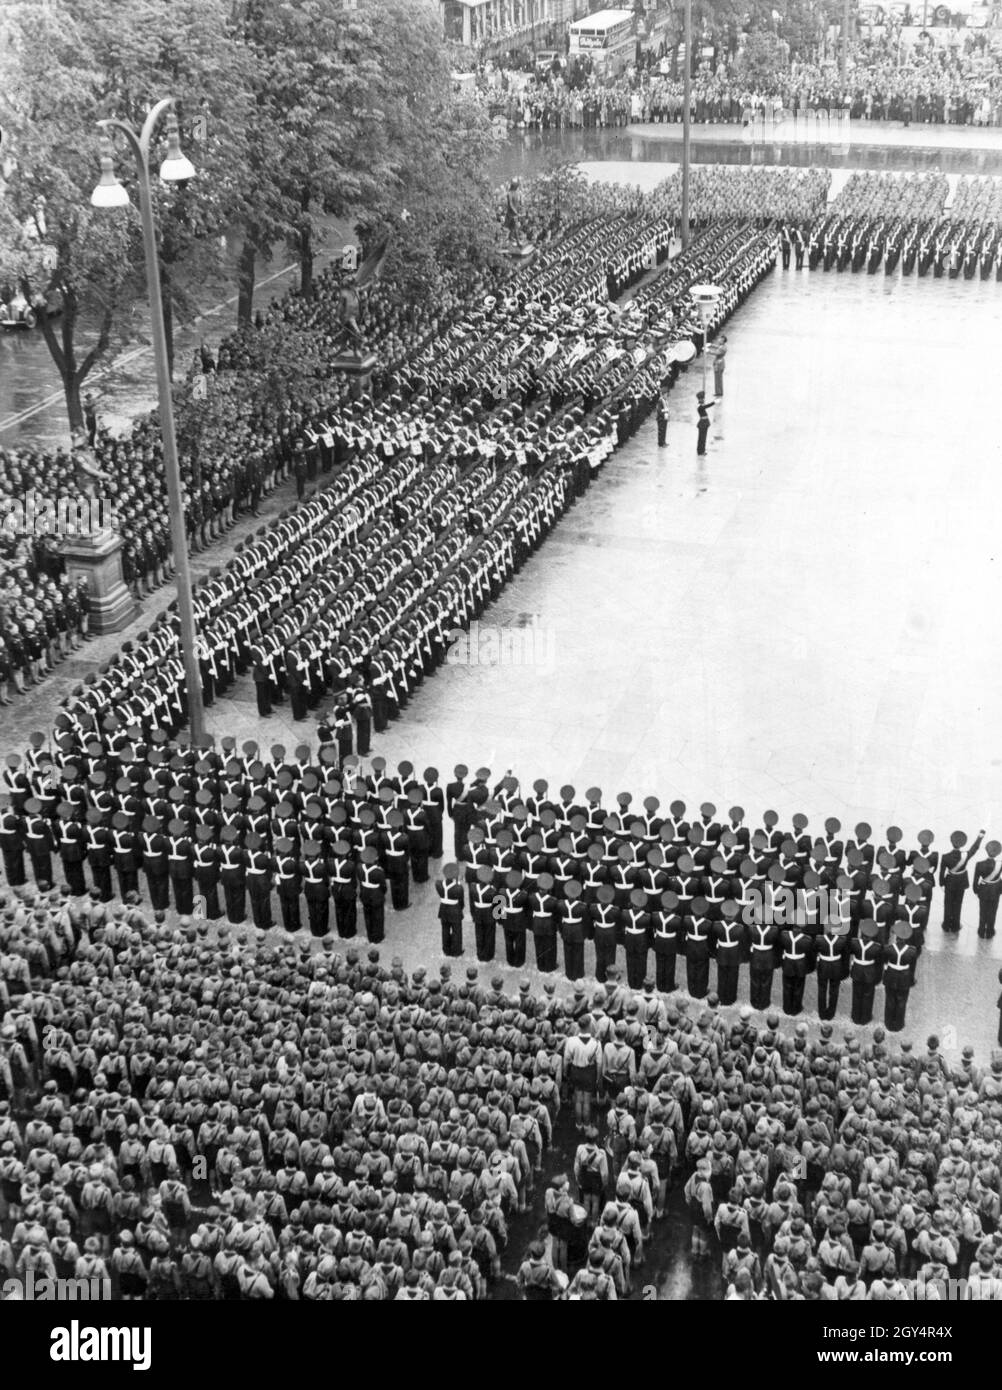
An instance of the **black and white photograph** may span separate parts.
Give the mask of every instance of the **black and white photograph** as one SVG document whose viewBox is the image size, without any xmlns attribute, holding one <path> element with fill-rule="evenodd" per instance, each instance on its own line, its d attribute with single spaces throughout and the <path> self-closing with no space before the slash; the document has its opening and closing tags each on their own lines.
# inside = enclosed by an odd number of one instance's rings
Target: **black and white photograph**
<svg viewBox="0 0 1002 1390">
<path fill-rule="evenodd" d="M 1002 378 L 1002 7 L 994 0 L 278 0 L 0 0 L 0 1304 L 1 1361 L 29 1376 L 287 1374 L 290 1331 L 310 1358 L 351 1329 L 301 1305 L 340 1301 L 679 1303 L 662 1328 L 712 1369 L 743 1374 L 769 1340 L 783 1378 L 928 1363 L 976 1375 L 995 1340 L 978 1304 L 1002 1299 Z M 498 1314 L 487 1317 L 509 1366 L 528 1350 Z M 577 1353 L 562 1339 L 552 1363 L 566 1373 Z"/>
</svg>

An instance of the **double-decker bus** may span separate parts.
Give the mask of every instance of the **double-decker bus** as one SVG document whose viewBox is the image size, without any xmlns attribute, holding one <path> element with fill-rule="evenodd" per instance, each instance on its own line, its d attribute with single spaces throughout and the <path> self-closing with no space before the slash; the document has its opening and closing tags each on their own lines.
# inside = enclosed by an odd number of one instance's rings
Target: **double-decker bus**
<svg viewBox="0 0 1002 1390">
<path fill-rule="evenodd" d="M 590 57 L 598 70 L 604 73 L 617 73 L 634 61 L 636 54 L 636 31 L 634 11 L 622 9 L 609 9 L 599 11 L 571 24 L 569 31 L 569 57 Z"/>
</svg>

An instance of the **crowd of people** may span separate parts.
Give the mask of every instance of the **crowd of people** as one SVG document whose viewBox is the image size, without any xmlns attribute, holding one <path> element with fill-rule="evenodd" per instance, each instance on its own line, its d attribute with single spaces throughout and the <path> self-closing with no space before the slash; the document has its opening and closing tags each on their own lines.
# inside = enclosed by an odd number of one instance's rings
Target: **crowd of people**
<svg viewBox="0 0 1002 1390">
<path fill-rule="evenodd" d="M 849 119 L 925 124 L 992 126 L 1002 121 L 1002 61 L 983 33 L 970 33 L 950 46 L 927 39 L 905 46 L 894 27 L 877 36 L 862 39 L 854 46 L 846 80 L 841 79 L 838 64 L 795 60 L 765 76 L 748 77 L 739 59 L 719 59 L 714 70 L 705 62 L 692 79 L 690 115 L 696 123 L 777 125 L 784 120 L 815 122 L 848 115 Z M 682 74 L 668 53 L 647 51 L 624 71 L 603 72 L 588 56 L 563 57 L 527 78 L 484 64 L 478 72 L 478 86 L 492 114 L 514 129 L 592 129 L 639 123 L 681 123 L 684 95 Z"/>
<path fill-rule="evenodd" d="M 249 940 L 184 916 L 172 927 L 160 912 L 19 888 L 0 905 L 0 1269 L 5 1279 L 96 1279 L 109 1296 L 130 1300 L 463 1301 L 496 1297 L 614 1301 L 634 1294 L 669 1211 L 686 1210 L 694 1259 L 719 1261 L 718 1297 L 788 1301 L 997 1298 L 1002 1287 L 1000 1208 L 1002 1052 L 982 1067 L 968 1047 L 958 1064 L 947 1063 L 934 1036 L 921 1051 L 876 1029 L 868 1040 L 825 1024 L 814 1042 L 803 1025 L 784 1035 L 777 1016 L 724 1015 L 714 998 L 702 1004 L 608 981 L 559 998 L 551 981 L 536 994 L 526 979 L 515 994 L 470 966 L 463 977 L 383 963 L 378 949 L 312 950 L 290 938 Z"/>
</svg>

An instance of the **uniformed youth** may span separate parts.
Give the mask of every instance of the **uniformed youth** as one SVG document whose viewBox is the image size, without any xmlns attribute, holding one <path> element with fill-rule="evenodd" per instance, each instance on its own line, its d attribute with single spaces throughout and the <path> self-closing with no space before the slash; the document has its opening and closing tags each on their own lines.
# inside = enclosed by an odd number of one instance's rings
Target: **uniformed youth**
<svg viewBox="0 0 1002 1390">
<path fill-rule="evenodd" d="M 441 926 L 443 956 L 452 957 L 463 955 L 462 927 L 464 915 L 464 888 L 460 869 L 454 862 L 444 865 L 440 878 L 436 879 L 435 888 L 440 901 L 438 915 Z"/>
</svg>

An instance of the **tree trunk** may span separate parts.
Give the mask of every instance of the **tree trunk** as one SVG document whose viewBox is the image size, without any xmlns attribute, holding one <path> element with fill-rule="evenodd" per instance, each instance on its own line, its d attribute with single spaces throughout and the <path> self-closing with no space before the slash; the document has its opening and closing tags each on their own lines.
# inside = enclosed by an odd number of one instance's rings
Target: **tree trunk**
<svg viewBox="0 0 1002 1390">
<path fill-rule="evenodd" d="M 300 268 L 300 293 L 303 298 L 309 299 L 313 298 L 313 278 L 314 260 L 311 231 L 308 225 L 301 231 L 299 260 Z"/>
<path fill-rule="evenodd" d="M 310 204 L 310 195 L 308 190 L 304 190 L 301 197 L 302 217 L 299 242 L 300 282 L 300 293 L 303 298 L 312 299 L 314 290 L 313 278 L 314 264 L 314 250 L 309 212 Z"/>
<path fill-rule="evenodd" d="M 237 326 L 250 325 L 252 316 L 257 250 L 253 239 L 249 234 L 245 234 L 237 269 L 238 279 Z"/>
<path fill-rule="evenodd" d="M 64 289 L 63 298 L 63 310 L 59 324 L 61 343 L 57 338 L 50 319 L 43 309 L 39 315 L 39 322 L 45 342 L 61 379 L 71 433 L 85 428 L 80 391 L 83 375 L 77 372 L 74 349 L 74 340 L 77 312 L 75 296 Z M 25 297 L 31 300 L 31 287 L 26 281 L 22 281 L 21 287 Z"/>
<path fill-rule="evenodd" d="M 85 427 L 81 396 L 82 377 L 78 372 L 63 373 L 63 386 L 71 432 L 84 431 Z"/>
</svg>

